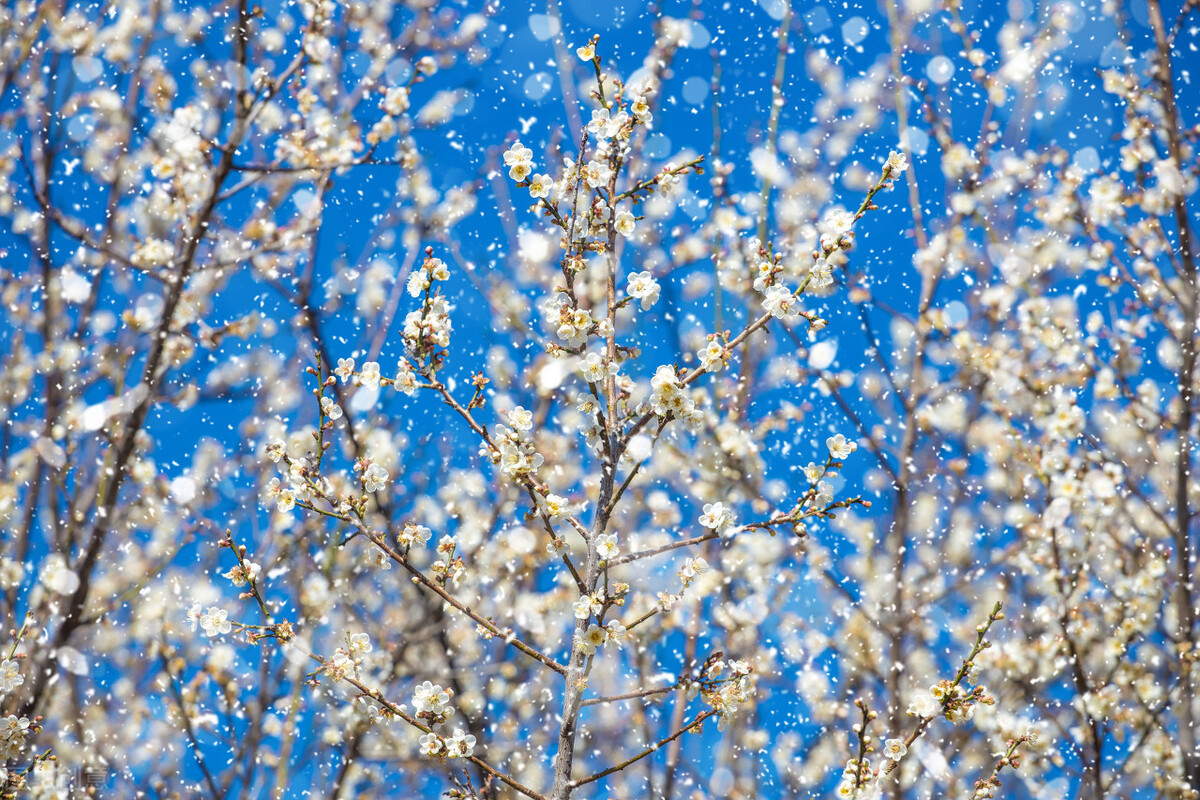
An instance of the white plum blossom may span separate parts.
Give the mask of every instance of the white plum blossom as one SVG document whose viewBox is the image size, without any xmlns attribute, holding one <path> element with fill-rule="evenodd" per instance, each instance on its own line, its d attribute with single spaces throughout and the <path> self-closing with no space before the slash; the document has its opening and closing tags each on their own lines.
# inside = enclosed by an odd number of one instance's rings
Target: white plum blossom
<svg viewBox="0 0 1200 800">
<path fill-rule="evenodd" d="M 6 694 L 11 692 L 17 687 L 24 683 L 24 677 L 20 671 L 20 666 L 18 661 L 13 659 L 4 659 L 0 661 L 0 693 Z"/>
<path fill-rule="evenodd" d="M 556 494 L 551 493 L 546 495 L 544 499 L 544 508 L 545 512 L 552 522 L 560 522 L 566 517 L 569 512 L 569 508 L 567 499 Z"/>
<path fill-rule="evenodd" d="M 680 411 L 687 413 L 692 410 L 692 403 L 685 393 L 675 367 L 668 365 L 660 365 L 651 380 L 652 396 L 651 401 L 654 412 L 660 416 L 668 416 Z"/>
<path fill-rule="evenodd" d="M 224 609 L 217 607 L 209 607 L 207 611 L 200 615 L 198 619 L 199 624 L 205 634 L 210 637 L 214 637 L 220 634 L 228 634 L 232 629 L 232 625 L 228 620 L 228 612 Z"/>
<path fill-rule="evenodd" d="M 147 268 L 165 266 L 174 258 L 175 250 L 172 244 L 162 239 L 150 238 L 139 246 L 130 257 L 130 261 L 139 266 Z"/>
<path fill-rule="evenodd" d="M 372 361 L 363 363 L 359 373 L 359 380 L 362 386 L 371 389 L 378 388 L 381 375 L 378 363 Z"/>
<path fill-rule="evenodd" d="M 325 673 L 334 681 L 341 680 L 349 676 L 353 676 L 357 671 L 357 666 L 353 659 L 344 651 L 339 648 L 331 659 L 325 663 L 324 668 Z"/>
<path fill-rule="evenodd" d="M 574 637 L 574 646 L 576 651 L 589 656 L 595 655 L 598 649 L 608 641 L 608 630 L 593 623 L 582 633 L 577 632 Z"/>
<path fill-rule="evenodd" d="M 706 345 L 697 352 L 701 368 L 708 372 L 719 372 L 725 367 L 728 355 L 725 347 L 715 339 L 710 339 Z"/>
<path fill-rule="evenodd" d="M 430 539 L 432 535 L 431 529 L 425 526 L 409 523 L 403 526 L 401 531 L 397 536 L 398 543 L 404 547 L 420 546 L 426 544 Z"/>
<path fill-rule="evenodd" d="M 428 346 L 445 347 L 449 346 L 452 327 L 450 316 L 451 307 L 445 298 L 439 294 L 428 299 L 426 308 L 410 312 L 405 318 L 403 333 L 406 347 L 410 354 L 416 357 L 425 352 Z"/>
<path fill-rule="evenodd" d="M 733 679 L 717 684 L 714 688 L 702 692 L 702 697 L 718 714 L 718 730 L 726 730 L 733 720 L 741 706 L 750 701 L 754 694 L 753 681 L 748 672 L 738 672 Z M 710 675 L 719 674 L 724 664 L 718 660 L 710 669 Z"/>
<path fill-rule="evenodd" d="M 406 287 L 408 294 L 414 298 L 419 297 L 437 281 L 446 281 L 449 277 L 449 270 L 445 263 L 440 259 L 427 255 L 419 268 L 413 270 L 409 277 Z"/>
<path fill-rule="evenodd" d="M 607 640 L 621 646 L 628 637 L 628 632 L 625 626 L 615 619 L 609 621 L 605 626 L 607 636 Z"/>
<path fill-rule="evenodd" d="M 515 479 L 519 479 L 527 475 L 533 475 L 544 462 L 543 456 L 536 452 L 532 441 L 520 431 L 497 425 L 493 434 L 494 450 L 485 445 L 481 446 L 481 453 L 489 457 L 500 469 L 503 474 Z"/>
<path fill-rule="evenodd" d="M 883 751 L 883 755 L 890 760 L 898 762 L 908 753 L 907 747 L 901 739 L 891 738 L 886 740 Z"/>
<path fill-rule="evenodd" d="M 31 722 L 29 718 L 22 716 L 10 715 L 4 719 L 0 719 L 0 759 L 7 760 L 19 758 L 25 749 L 27 736 L 31 733 Z"/>
<path fill-rule="evenodd" d="M 734 524 L 734 517 L 732 511 L 721 502 L 716 502 L 703 505 L 703 513 L 699 518 L 700 525 L 720 532 Z"/>
<path fill-rule="evenodd" d="M 828 261 L 823 257 L 816 259 L 811 268 L 811 281 L 814 286 L 820 288 L 827 287 L 833 284 L 833 277 L 832 268 Z"/>
<path fill-rule="evenodd" d="M 394 116 L 398 116 L 404 113 L 408 110 L 410 105 L 409 90 L 405 87 L 388 87 L 385 92 L 384 98 L 381 102 L 380 107 L 388 114 Z"/>
<path fill-rule="evenodd" d="M 506 166 L 511 166 L 521 163 L 528 163 L 532 161 L 533 154 L 532 150 L 522 145 L 520 141 L 515 141 L 503 155 L 503 161 Z"/>
<path fill-rule="evenodd" d="M 635 229 L 635 217 L 631 212 L 623 210 L 616 213 L 614 224 L 617 231 L 624 236 L 628 237 L 632 235 Z"/>
<path fill-rule="evenodd" d="M 333 397 L 327 395 L 323 395 L 320 402 L 322 413 L 330 419 L 335 420 L 341 419 L 343 415 L 342 409 L 336 402 Z"/>
<path fill-rule="evenodd" d="M 585 381 L 597 384 L 603 382 L 606 377 L 617 374 L 618 368 L 615 363 L 606 361 L 599 353 L 589 353 L 580 361 L 579 368 L 580 373 Z"/>
<path fill-rule="evenodd" d="M 594 326 L 595 322 L 586 310 L 571 307 L 569 299 L 559 294 L 544 305 L 544 315 L 548 326 L 556 330 L 556 335 L 567 343 L 568 347 L 580 347 L 586 341 Z"/>
<path fill-rule="evenodd" d="M 447 758 L 466 758 L 474 755 L 474 747 L 476 743 L 476 737 L 457 729 L 454 735 L 446 738 L 444 744 Z"/>
<path fill-rule="evenodd" d="M 443 744 L 441 738 L 433 732 L 429 732 L 422 735 L 419 739 L 419 751 L 422 756 L 435 756 L 439 754 L 443 751 Z"/>
<path fill-rule="evenodd" d="M 706 559 L 700 556 L 686 558 L 677 572 L 684 588 L 689 587 L 695 578 L 710 569 Z"/>
<path fill-rule="evenodd" d="M 616 136 L 623 126 L 628 123 L 629 118 L 628 114 L 622 111 L 613 116 L 608 108 L 601 108 L 592 110 L 591 119 L 587 125 L 587 130 L 598 139 L 605 140 Z"/>
<path fill-rule="evenodd" d="M 533 427 L 533 417 L 532 412 L 520 406 L 518 406 L 507 413 L 508 423 L 516 430 L 522 432 L 527 432 Z"/>
<path fill-rule="evenodd" d="M 645 95 L 638 95 L 632 98 L 629 109 L 630 113 L 642 124 L 648 124 L 652 121 L 653 115 L 650 108 L 648 100 Z"/>
<path fill-rule="evenodd" d="M 927 692 L 920 692 L 911 699 L 906 712 L 911 716 L 928 719 L 935 717 L 941 713 L 941 704 L 933 695 Z"/>
<path fill-rule="evenodd" d="M 415 712 L 419 716 L 442 722 L 454 715 L 454 710 L 449 704 L 453 693 L 441 686 L 427 680 L 415 687 L 411 702 Z"/>
<path fill-rule="evenodd" d="M 603 609 L 603 598 L 597 593 L 581 595 L 572 605 L 575 618 L 581 620 L 586 620 L 592 615 L 599 615 Z"/>
<path fill-rule="evenodd" d="M 406 290 L 411 297 L 416 298 L 422 295 L 424 291 L 430 287 L 430 283 L 428 273 L 420 268 L 412 272 L 409 277 L 406 286 Z"/>
<path fill-rule="evenodd" d="M 851 440 L 847 440 L 843 434 L 837 434 L 826 439 L 826 444 L 831 457 L 837 460 L 842 460 L 850 456 L 858 447 L 857 443 Z"/>
<path fill-rule="evenodd" d="M 396 375 L 393 379 L 393 388 L 397 391 L 409 396 L 415 396 L 419 388 L 419 383 L 418 378 L 411 365 L 407 360 L 402 359 L 398 362 Z"/>
<path fill-rule="evenodd" d="M 607 162 L 599 161 L 588 161 L 584 168 L 584 179 L 590 188 L 595 189 L 606 186 L 610 179 L 611 171 Z"/>
<path fill-rule="evenodd" d="M 387 485 L 390 477 L 388 471 L 378 463 L 371 463 L 366 469 L 363 474 L 363 480 L 364 490 L 368 493 L 382 491 Z"/>
<path fill-rule="evenodd" d="M 450 275 L 448 267 L 442 259 L 429 256 L 423 262 L 422 270 L 429 276 L 431 281 L 445 281 L 449 279 Z"/>
<path fill-rule="evenodd" d="M 648 270 L 628 275 L 627 293 L 632 297 L 639 299 L 643 310 L 647 310 L 658 300 L 660 292 L 660 286 Z"/>
<path fill-rule="evenodd" d="M 232 567 L 228 572 L 224 573 L 224 577 L 228 579 L 237 587 L 244 587 L 248 582 L 253 583 L 259 580 L 261 573 L 261 565 L 251 560 L 246 560 L 244 564 L 239 564 Z"/>
<path fill-rule="evenodd" d="M 39 571 L 39 580 L 44 586 L 52 591 L 62 595 L 72 594 L 80 586 L 80 579 L 77 573 L 71 569 L 64 554 L 55 552 L 49 555 L 44 559 Z"/>
<path fill-rule="evenodd" d="M 616 558 L 620 552 L 618 547 L 616 534 L 603 534 L 597 538 L 596 548 L 599 555 L 603 560 L 610 560 Z"/>
<path fill-rule="evenodd" d="M 829 213 L 825 221 L 825 225 L 828 232 L 834 236 L 838 236 L 851 230 L 855 222 L 854 214 L 841 209 L 837 209 Z"/>
<path fill-rule="evenodd" d="M 520 182 L 529 177 L 533 169 L 533 165 L 531 161 L 518 161 L 511 164 L 509 170 L 509 176 L 512 180 Z"/>
<path fill-rule="evenodd" d="M 762 303 L 764 309 L 775 318 L 786 321 L 795 318 L 800 312 L 798 299 L 794 293 L 782 285 L 775 285 L 767 288 Z"/>
<path fill-rule="evenodd" d="M 531 196 L 536 199 L 548 198 L 554 185 L 553 180 L 547 175 L 539 173 L 530 175 L 528 189 Z"/>
</svg>

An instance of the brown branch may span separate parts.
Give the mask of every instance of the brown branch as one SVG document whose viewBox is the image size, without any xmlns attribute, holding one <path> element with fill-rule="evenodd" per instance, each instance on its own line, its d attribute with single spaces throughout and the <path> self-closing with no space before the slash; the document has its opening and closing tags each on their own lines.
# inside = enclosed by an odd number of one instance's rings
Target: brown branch
<svg viewBox="0 0 1200 800">
<path fill-rule="evenodd" d="M 718 713 L 715 709 L 710 709 L 700 714 L 689 723 L 667 737 L 659 741 L 650 747 L 636 755 L 620 763 L 600 772 L 579 780 L 572 782 L 572 789 L 596 781 L 621 770 L 654 753 L 662 747 L 674 741 L 684 734 L 700 726 L 708 719 Z"/>
</svg>

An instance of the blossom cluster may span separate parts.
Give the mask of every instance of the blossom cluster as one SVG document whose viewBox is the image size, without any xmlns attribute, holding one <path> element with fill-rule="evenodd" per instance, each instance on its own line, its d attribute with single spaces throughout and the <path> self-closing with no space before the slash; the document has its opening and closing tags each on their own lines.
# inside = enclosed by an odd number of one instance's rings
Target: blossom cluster
<svg viewBox="0 0 1200 800">
<path fill-rule="evenodd" d="M 445 737 L 430 731 L 419 738 L 419 752 L 424 756 L 436 758 L 469 758 L 473 755 L 477 737 L 457 729 L 453 735 Z"/>
<path fill-rule="evenodd" d="M 753 700 L 755 693 L 753 671 L 748 663 L 742 660 L 716 660 L 708 665 L 704 676 L 707 680 L 700 683 L 700 696 L 718 715 L 718 728 L 724 732 L 734 720 L 740 708 Z M 727 668 L 729 672 L 729 677 L 721 677 Z"/>
<path fill-rule="evenodd" d="M 704 414 L 674 366 L 670 365 L 660 365 L 651 379 L 652 394 L 648 404 L 653 413 L 664 418 L 680 419 L 691 429 L 696 430 L 703 424 Z"/>
<path fill-rule="evenodd" d="M 372 651 L 373 647 L 368 633 L 361 632 L 347 636 L 347 646 L 336 648 L 333 656 L 323 665 L 323 672 L 335 681 L 357 676 L 362 666 L 362 656 Z"/>
<path fill-rule="evenodd" d="M 500 469 L 501 473 L 515 480 L 536 476 L 538 468 L 545 462 L 543 456 L 536 451 L 536 443 L 526 430 L 497 423 L 493 429 L 491 444 L 483 443 L 480 448 L 480 453 Z"/>
<path fill-rule="evenodd" d="M 602 646 L 610 642 L 617 644 L 623 643 L 628 634 L 625 626 L 616 620 L 611 620 L 604 626 L 595 623 L 589 624 L 583 631 L 577 631 L 574 635 L 573 645 L 576 652 L 589 656 L 594 656 Z"/>
<path fill-rule="evenodd" d="M 26 747 L 26 738 L 31 734 L 36 732 L 37 726 L 33 725 L 29 718 L 9 714 L 8 718 L 0 719 L 0 758 L 7 760 L 20 758 Z"/>
<path fill-rule="evenodd" d="M 455 710 L 449 703 L 453 695 L 453 691 L 426 680 L 415 688 L 412 698 L 412 704 L 417 718 L 427 721 L 431 726 L 443 723 L 454 716 Z"/>
<path fill-rule="evenodd" d="M 974 717 L 979 703 L 989 704 L 995 701 L 986 694 L 986 687 L 980 686 L 969 688 L 944 680 L 933 686 L 926 692 L 919 692 L 908 705 L 907 714 L 922 719 L 930 719 L 943 714 L 950 722 L 961 723 L 969 721 Z"/>
</svg>

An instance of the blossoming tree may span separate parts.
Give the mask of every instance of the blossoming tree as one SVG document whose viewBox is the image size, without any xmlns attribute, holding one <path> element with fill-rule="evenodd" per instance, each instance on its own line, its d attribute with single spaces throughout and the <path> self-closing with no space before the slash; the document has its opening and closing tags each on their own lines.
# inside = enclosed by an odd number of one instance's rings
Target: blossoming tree
<svg viewBox="0 0 1200 800">
<path fill-rule="evenodd" d="M 0 587 L 9 639 L 0 655 L 0 736 L 5 794 L 100 790 L 125 796 L 284 796 L 621 797 L 996 796 L 1198 797 L 1194 460 L 1196 369 L 1195 112 L 1186 55 L 1196 45 L 1195 3 L 1011 4 L 1004 12 L 925 0 L 886 1 L 876 19 L 766 1 L 742 17 L 722 8 L 642 9 L 636 35 L 593 35 L 579 3 L 531 15 L 451 3 L 173 4 L 130 0 L 103 6 L 26 2 L 0 10 L 0 291 L 6 311 L 0 393 Z M 528 76 L 523 103 L 554 90 L 554 113 L 500 113 L 498 130 L 477 123 L 502 94 L 484 81 L 525 36 L 545 48 L 553 72 Z"/>
</svg>

